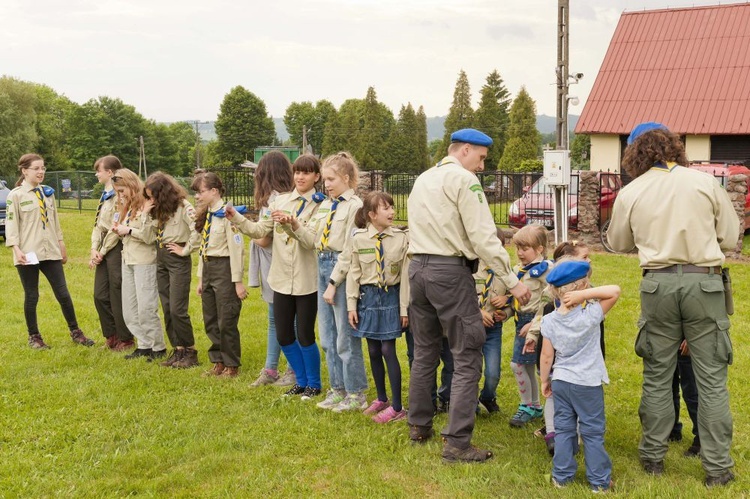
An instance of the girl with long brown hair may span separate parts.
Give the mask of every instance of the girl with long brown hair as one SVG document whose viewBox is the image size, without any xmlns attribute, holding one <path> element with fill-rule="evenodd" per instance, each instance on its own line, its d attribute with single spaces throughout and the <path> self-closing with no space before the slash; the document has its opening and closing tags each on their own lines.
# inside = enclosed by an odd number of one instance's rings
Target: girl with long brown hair
<svg viewBox="0 0 750 499">
<path fill-rule="evenodd" d="M 146 195 L 154 204 L 151 214 L 156 224 L 157 284 L 162 308 L 167 336 L 173 348 L 172 354 L 159 365 L 166 367 L 185 368 L 198 366 L 198 359 L 192 324 L 188 311 L 192 272 L 191 252 L 199 237 L 195 229 L 195 208 L 186 200 L 187 192 L 172 176 L 157 171 L 146 180 L 145 189 Z"/>
<path fill-rule="evenodd" d="M 25 154 L 19 159 L 18 166 L 21 176 L 15 188 L 7 196 L 6 245 L 12 249 L 15 265 L 18 271 L 24 290 L 24 312 L 28 333 L 28 343 L 31 348 L 40 349 L 49 349 L 39 331 L 37 319 L 37 306 L 39 298 L 39 271 L 43 273 L 50 284 L 68 325 L 71 338 L 75 343 L 89 347 L 95 343 L 85 336 L 79 327 L 63 269 L 68 257 L 55 204 L 54 189 L 43 184 L 46 168 L 43 158 L 36 154 Z"/>
<path fill-rule="evenodd" d="M 155 229 L 149 214 L 154 202 L 144 197 L 144 186 L 138 175 L 123 167 L 112 177 L 120 202 L 120 209 L 112 230 L 123 238 L 122 290 L 123 312 L 128 327 L 137 340 L 137 349 L 124 358 L 129 359 L 144 357 L 149 361 L 166 356 L 166 346 L 158 315 L 158 297 L 156 277 L 156 267 Z"/>
</svg>

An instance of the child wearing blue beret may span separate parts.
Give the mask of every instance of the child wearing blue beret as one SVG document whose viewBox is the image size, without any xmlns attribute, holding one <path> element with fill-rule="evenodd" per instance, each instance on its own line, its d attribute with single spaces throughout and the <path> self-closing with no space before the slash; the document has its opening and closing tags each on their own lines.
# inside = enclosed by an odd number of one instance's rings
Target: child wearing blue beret
<svg viewBox="0 0 750 499">
<path fill-rule="evenodd" d="M 554 423 L 556 432 L 552 474 L 552 483 L 558 487 L 567 485 L 573 480 L 577 469 L 575 455 L 579 426 L 584 448 L 587 478 L 593 491 L 607 491 L 611 486 L 611 461 L 604 447 L 605 420 L 603 384 L 609 381 L 600 345 L 600 323 L 619 298 L 620 287 L 612 285 L 589 288 L 590 263 L 583 261 L 565 261 L 558 264 L 546 277 L 551 293 L 560 304 L 556 310 L 542 319 L 541 329 L 543 340 L 541 362 L 542 391 L 545 397 L 553 397 L 555 406 Z"/>
</svg>

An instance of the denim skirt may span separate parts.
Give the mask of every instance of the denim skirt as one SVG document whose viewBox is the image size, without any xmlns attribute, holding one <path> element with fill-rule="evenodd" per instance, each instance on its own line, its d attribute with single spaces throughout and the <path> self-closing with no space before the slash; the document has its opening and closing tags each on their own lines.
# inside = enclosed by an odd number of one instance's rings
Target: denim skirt
<svg viewBox="0 0 750 499">
<path fill-rule="evenodd" d="M 360 295 L 357 308 L 359 322 L 357 329 L 352 331 L 352 336 L 377 340 L 389 340 L 399 338 L 402 333 L 400 311 L 400 284 L 388 286 L 388 292 L 375 285 L 364 285 L 360 287 Z"/>
<path fill-rule="evenodd" d="M 522 354 L 522 353 L 526 338 L 518 336 L 521 329 L 534 318 L 535 314 L 520 314 L 519 312 L 516 322 L 516 334 L 514 340 L 514 345 L 512 357 L 512 362 L 519 364 L 536 364 L 537 360 L 537 352 Z M 541 349 L 538 345 L 536 349 Z"/>
</svg>

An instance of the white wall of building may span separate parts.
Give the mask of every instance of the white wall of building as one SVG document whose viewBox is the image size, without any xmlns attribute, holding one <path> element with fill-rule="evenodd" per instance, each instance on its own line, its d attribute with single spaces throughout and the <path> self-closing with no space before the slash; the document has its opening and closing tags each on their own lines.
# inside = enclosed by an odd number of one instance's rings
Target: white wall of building
<svg viewBox="0 0 750 499">
<path fill-rule="evenodd" d="M 686 144 L 685 145 L 687 158 L 691 161 L 708 161 L 711 157 L 711 143 L 709 135 L 687 135 L 685 139 Z"/>
<path fill-rule="evenodd" d="M 620 140 L 619 135 L 603 134 L 591 134 L 591 164 L 590 169 L 593 171 L 602 171 L 619 172 L 621 160 L 620 153 Z"/>
</svg>

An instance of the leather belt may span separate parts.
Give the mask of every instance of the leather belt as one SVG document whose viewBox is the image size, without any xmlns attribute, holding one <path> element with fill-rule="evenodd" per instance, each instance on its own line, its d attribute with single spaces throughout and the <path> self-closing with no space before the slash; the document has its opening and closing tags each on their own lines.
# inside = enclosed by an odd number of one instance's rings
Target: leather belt
<svg viewBox="0 0 750 499">
<path fill-rule="evenodd" d="M 698 266 L 690 264 L 676 264 L 667 267 L 652 269 L 643 269 L 643 275 L 650 273 L 681 273 L 679 272 L 686 273 L 711 274 L 711 273 L 718 274 L 722 273 L 722 266 Z"/>
<path fill-rule="evenodd" d="M 429 264 L 434 264 L 457 265 L 468 266 L 469 264 L 468 260 L 464 257 L 423 254 L 414 254 L 411 259 L 424 265 Z"/>
</svg>

